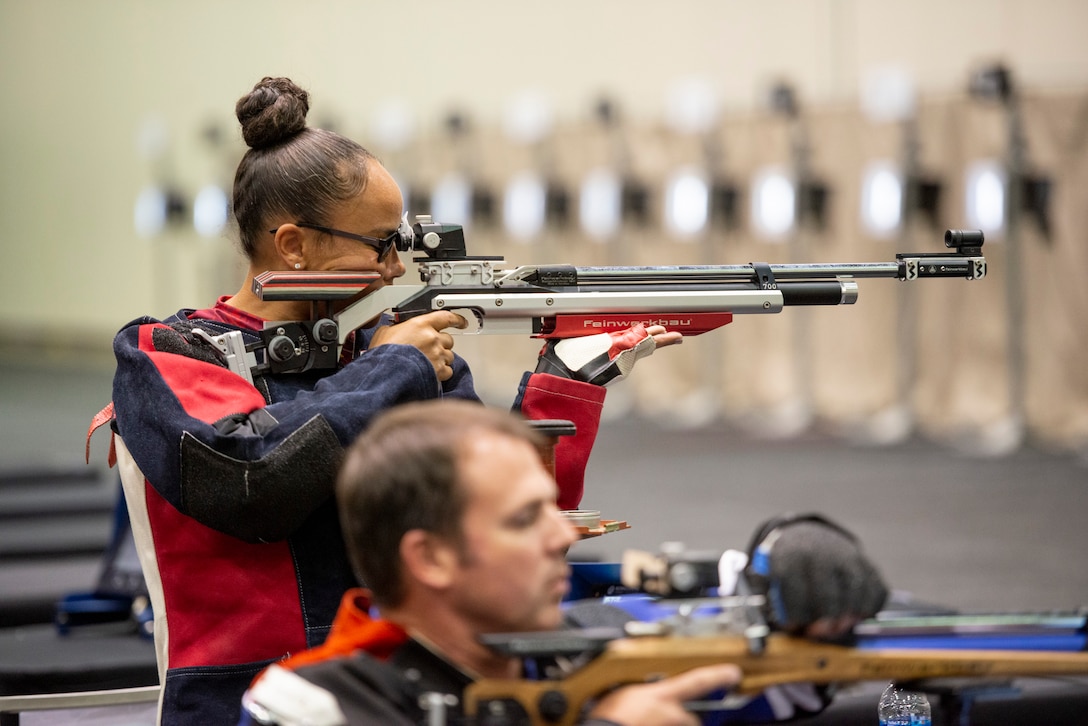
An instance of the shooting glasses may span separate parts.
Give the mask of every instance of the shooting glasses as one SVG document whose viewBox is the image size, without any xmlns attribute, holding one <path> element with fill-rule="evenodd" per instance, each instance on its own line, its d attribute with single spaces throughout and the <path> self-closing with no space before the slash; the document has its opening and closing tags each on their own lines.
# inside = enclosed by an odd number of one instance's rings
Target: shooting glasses
<svg viewBox="0 0 1088 726">
<path fill-rule="evenodd" d="M 407 221 L 406 213 L 402 218 L 401 223 L 396 230 L 385 237 L 379 238 L 361 235 L 328 227 L 300 221 L 294 224 L 301 228 L 312 229 L 335 237 L 339 237 L 361 242 L 375 250 L 379 260 L 383 260 L 394 246 L 403 251 L 410 248 L 412 237 L 412 231 Z M 269 231 L 274 235 L 278 227 Z"/>
</svg>

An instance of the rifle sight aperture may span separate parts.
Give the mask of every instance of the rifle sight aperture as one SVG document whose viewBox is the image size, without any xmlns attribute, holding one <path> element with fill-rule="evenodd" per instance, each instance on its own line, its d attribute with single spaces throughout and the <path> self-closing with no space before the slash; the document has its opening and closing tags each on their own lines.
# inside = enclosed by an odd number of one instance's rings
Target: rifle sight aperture
<svg viewBox="0 0 1088 726">
<path fill-rule="evenodd" d="M 429 215 L 418 215 L 414 224 L 408 225 L 406 219 L 400 229 L 400 238 L 397 243 L 397 248 L 402 252 L 412 251 L 425 254 L 427 258 L 442 260 L 458 260 L 467 258 L 463 227 L 459 225 L 434 222 Z"/>
</svg>

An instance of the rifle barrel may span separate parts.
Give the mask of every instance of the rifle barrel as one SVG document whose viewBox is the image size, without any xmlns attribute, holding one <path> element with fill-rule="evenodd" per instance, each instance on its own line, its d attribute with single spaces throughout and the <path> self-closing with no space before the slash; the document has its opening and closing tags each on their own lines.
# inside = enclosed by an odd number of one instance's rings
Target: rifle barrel
<svg viewBox="0 0 1088 726">
<path fill-rule="evenodd" d="M 752 265 L 721 265 L 712 266 L 578 267 L 574 267 L 579 284 L 619 284 L 639 281 L 654 282 L 690 281 L 709 282 L 751 281 L 755 272 Z M 785 264 L 770 264 L 769 268 L 777 280 L 826 279 L 841 277 L 870 278 L 896 278 L 900 276 L 900 266 L 898 262 L 875 262 L 871 263 Z"/>
</svg>

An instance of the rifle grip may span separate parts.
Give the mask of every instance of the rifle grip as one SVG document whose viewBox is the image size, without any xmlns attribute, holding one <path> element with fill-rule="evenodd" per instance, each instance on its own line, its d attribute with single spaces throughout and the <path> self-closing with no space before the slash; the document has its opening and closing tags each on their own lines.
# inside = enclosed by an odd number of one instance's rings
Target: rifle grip
<svg viewBox="0 0 1088 726">
<path fill-rule="evenodd" d="M 529 425 L 543 436 L 545 443 L 538 450 L 545 467 L 554 480 L 556 474 L 556 458 L 555 451 L 560 436 L 574 435 L 577 431 L 575 424 L 571 421 L 560 419 L 527 420 Z"/>
</svg>

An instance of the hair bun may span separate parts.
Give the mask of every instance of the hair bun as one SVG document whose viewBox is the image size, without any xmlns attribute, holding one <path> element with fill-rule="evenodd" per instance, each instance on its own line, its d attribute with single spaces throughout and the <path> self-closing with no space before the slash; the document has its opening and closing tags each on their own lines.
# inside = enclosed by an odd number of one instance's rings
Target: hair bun
<svg viewBox="0 0 1088 726">
<path fill-rule="evenodd" d="M 309 94 L 293 83 L 290 79 L 266 77 L 255 85 L 252 91 L 240 99 L 236 105 L 236 115 L 242 127 L 243 138 L 250 148 L 259 149 L 277 144 L 294 136 L 306 128 L 306 118 L 309 108 Z"/>
</svg>

